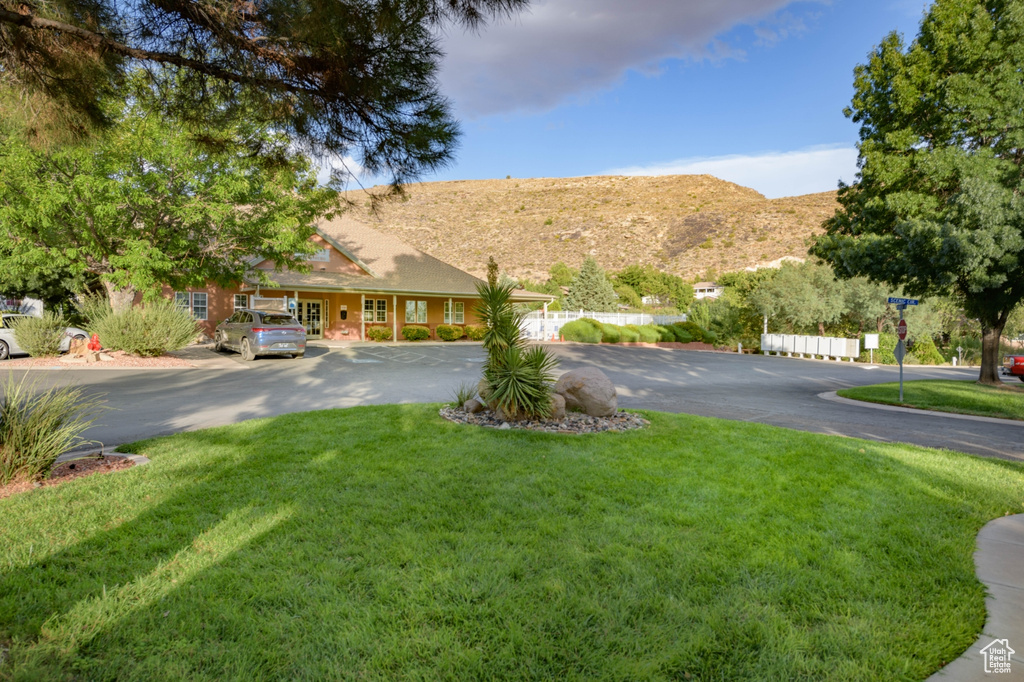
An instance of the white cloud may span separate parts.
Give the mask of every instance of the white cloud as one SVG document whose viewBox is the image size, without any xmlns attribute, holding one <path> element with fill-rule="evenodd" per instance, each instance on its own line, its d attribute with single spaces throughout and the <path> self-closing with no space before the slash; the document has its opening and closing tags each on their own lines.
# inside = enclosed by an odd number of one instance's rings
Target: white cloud
<svg viewBox="0 0 1024 682">
<path fill-rule="evenodd" d="M 715 37 L 743 23 L 755 27 L 759 44 L 770 44 L 804 29 L 802 19 L 788 13 L 776 14 L 793 0 L 631 0 L 534 0 L 529 10 L 510 21 L 492 23 L 476 34 L 455 29 L 441 41 L 447 54 L 440 75 L 443 91 L 453 98 L 461 115 L 474 116 L 525 110 L 541 110 L 554 107 L 571 96 L 588 93 L 614 85 L 630 70 L 655 74 L 666 59 L 700 59 L 743 58 L 743 51 L 717 41 Z"/>
<path fill-rule="evenodd" d="M 800 195 L 836 189 L 840 179 L 847 183 L 854 182 L 857 169 L 857 149 L 844 146 L 816 146 L 796 151 L 760 153 L 762 154 L 688 158 L 662 163 L 613 169 L 602 173 L 608 175 L 635 175 L 640 176 L 690 174 L 709 174 L 724 180 L 752 188 L 770 198 Z"/>
<path fill-rule="evenodd" d="M 332 173 L 336 167 L 350 186 L 357 181 L 364 184 L 369 181 L 373 184 L 373 179 L 367 176 L 363 167 L 351 156 L 340 157 L 334 156 L 314 162 L 318 165 L 317 178 L 318 184 L 325 186 L 330 182 Z"/>
</svg>

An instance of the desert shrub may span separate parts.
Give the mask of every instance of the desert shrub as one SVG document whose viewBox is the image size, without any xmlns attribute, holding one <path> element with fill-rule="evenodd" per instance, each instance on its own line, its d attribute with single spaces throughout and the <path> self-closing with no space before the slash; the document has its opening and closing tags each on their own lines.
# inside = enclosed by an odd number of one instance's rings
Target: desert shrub
<svg viewBox="0 0 1024 682">
<path fill-rule="evenodd" d="M 421 325 L 404 325 L 401 331 L 402 336 L 409 341 L 417 341 L 429 339 L 430 335 L 429 328 Z"/>
<path fill-rule="evenodd" d="M 468 401 L 476 397 L 477 393 L 477 383 L 469 382 L 461 382 L 452 392 L 452 401 L 449 406 L 456 408 L 461 408 Z"/>
<path fill-rule="evenodd" d="M 620 336 L 620 342 L 625 343 L 637 343 L 640 339 L 639 331 L 629 326 L 620 326 L 618 329 Z"/>
<path fill-rule="evenodd" d="M 672 342 L 676 341 L 676 336 L 671 326 L 667 326 L 655 325 L 654 328 L 657 332 L 659 336 L 659 341 L 666 342 Z"/>
<path fill-rule="evenodd" d="M 640 341 L 646 343 L 657 343 L 660 339 L 660 334 L 657 328 L 653 325 L 641 325 L 636 328 L 640 337 Z"/>
<path fill-rule="evenodd" d="M 440 324 L 436 329 L 436 333 L 439 338 L 445 341 L 454 341 L 461 338 L 464 334 L 464 331 L 462 327 L 455 325 Z"/>
<path fill-rule="evenodd" d="M 13 320 L 12 325 L 15 339 L 20 347 L 32 356 L 53 356 L 59 354 L 61 341 L 63 340 L 67 325 L 64 319 L 55 312 L 45 312 L 40 318 L 32 316 Z"/>
<path fill-rule="evenodd" d="M 91 329 L 90 325 L 94 325 L 113 312 L 109 302 L 105 295 L 101 293 L 83 294 L 76 303 L 78 314 L 82 319 L 86 329 Z"/>
<path fill-rule="evenodd" d="M 600 324 L 601 340 L 604 343 L 619 343 L 621 339 L 621 334 L 620 329 L 618 326 L 611 324 Z"/>
<path fill-rule="evenodd" d="M 146 357 L 159 356 L 167 352 L 183 348 L 191 343 L 202 330 L 188 311 L 178 307 L 172 300 L 158 299 L 120 311 L 105 312 L 97 306 L 90 317 L 86 330 L 99 336 L 100 343 L 107 349 L 121 350 L 131 354 Z"/>
<path fill-rule="evenodd" d="M 486 333 L 486 328 L 480 325 L 466 325 L 464 329 L 467 338 L 473 341 L 482 341 Z"/>
<path fill-rule="evenodd" d="M 568 323 L 562 326 L 559 331 L 560 335 L 567 341 L 572 341 L 588 343 L 600 343 L 601 339 L 601 335 L 600 331 L 590 324 L 583 320 L 577 320 Z"/>
<path fill-rule="evenodd" d="M 103 401 L 98 398 L 84 395 L 81 387 L 57 386 L 38 392 L 35 383 L 26 383 L 25 379 L 16 382 L 10 377 L 0 383 L 0 481 L 1 486 L 16 480 L 37 480 L 47 477 L 57 457 L 81 442 L 80 434 L 90 426 Z"/>
<path fill-rule="evenodd" d="M 393 331 L 391 327 L 377 326 L 372 326 L 366 329 L 366 334 L 369 339 L 378 342 L 382 342 L 392 340 L 393 336 Z"/>
</svg>

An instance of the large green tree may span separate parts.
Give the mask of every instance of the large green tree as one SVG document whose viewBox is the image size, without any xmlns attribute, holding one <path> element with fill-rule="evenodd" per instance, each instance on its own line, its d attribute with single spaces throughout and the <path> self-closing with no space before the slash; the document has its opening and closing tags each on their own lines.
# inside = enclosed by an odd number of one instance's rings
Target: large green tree
<svg viewBox="0 0 1024 682">
<path fill-rule="evenodd" d="M 832 263 L 840 276 L 864 275 L 915 294 L 939 293 L 953 296 L 982 327 L 982 362 L 979 381 L 996 385 L 1000 336 L 1010 314 L 1024 294 L 1024 58 L 1024 0 L 936 0 L 922 20 L 918 37 L 907 47 L 896 33 L 887 36 L 855 73 L 855 94 L 847 115 L 860 124 L 859 181 L 839 189 L 840 210 L 825 225 L 826 231 L 812 251 Z"/>
<path fill-rule="evenodd" d="M 604 270 L 593 257 L 588 256 L 584 261 L 577 276 L 570 285 L 565 298 L 567 309 L 572 310 L 581 310 L 589 312 L 613 312 L 617 310 L 618 299 L 613 286 Z"/>
<path fill-rule="evenodd" d="M 129 305 L 137 292 L 156 292 L 163 283 L 179 288 L 200 285 L 209 280 L 225 286 L 240 280 L 251 265 L 250 259 L 270 259 L 279 267 L 300 267 L 317 219 L 337 205 L 337 193 L 317 186 L 315 174 L 307 158 L 294 152 L 287 137 L 263 125 L 240 118 L 232 125 L 199 130 L 164 119 L 148 100 L 149 89 L 140 85 L 133 97 L 116 112 L 114 125 L 94 144 L 69 146 L 47 151 L 32 148 L 17 131 L 0 129 L 0 288 L 40 272 L 99 276 L 117 309 Z M 202 146 L 196 143 L 197 134 L 205 138 Z"/>
<path fill-rule="evenodd" d="M 402 182 L 450 161 L 458 128 L 436 83 L 440 36 L 446 26 L 476 27 L 488 18 L 512 15 L 525 7 L 528 0 L 263 0 L 259 2 L 228 2 L 205 0 L 0 0 L 0 87 L 18 94 L 5 104 L 25 104 L 25 127 L 38 134 L 42 124 L 83 129 L 107 121 L 102 99 L 122 90 L 126 73 L 142 65 L 162 91 L 161 108 L 176 117 L 202 123 L 220 116 L 233 117 L 243 107 L 247 116 L 278 126 L 297 142 L 334 157 L 352 156 L 371 173 Z"/>
</svg>

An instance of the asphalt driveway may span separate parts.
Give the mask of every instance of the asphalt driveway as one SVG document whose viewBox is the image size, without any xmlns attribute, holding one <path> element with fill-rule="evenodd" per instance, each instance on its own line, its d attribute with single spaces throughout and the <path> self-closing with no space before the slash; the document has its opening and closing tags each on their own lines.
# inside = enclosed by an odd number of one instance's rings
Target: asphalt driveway
<svg viewBox="0 0 1024 682">
<path fill-rule="evenodd" d="M 479 345 L 460 343 L 439 345 L 359 346 L 344 348 L 310 348 L 305 359 L 265 358 L 243 364 L 236 355 L 221 356 L 202 368 L 181 370 L 77 370 L 33 372 L 43 384 L 75 382 L 105 396 L 109 408 L 85 436 L 111 444 L 283 413 L 371 404 L 448 401 L 460 383 L 478 381 L 484 354 Z M 784 358 L 629 347 L 548 344 L 561 360 L 560 371 L 593 364 L 609 375 L 619 391 L 619 406 L 678 412 L 764 423 L 808 431 L 887 441 L 900 441 L 1012 459 L 1024 459 L 1024 422 L 1000 424 L 955 419 L 935 414 L 901 414 L 822 400 L 818 394 L 846 387 L 897 380 L 898 368 Z M 975 378 L 977 369 L 907 368 L 904 378 Z"/>
</svg>

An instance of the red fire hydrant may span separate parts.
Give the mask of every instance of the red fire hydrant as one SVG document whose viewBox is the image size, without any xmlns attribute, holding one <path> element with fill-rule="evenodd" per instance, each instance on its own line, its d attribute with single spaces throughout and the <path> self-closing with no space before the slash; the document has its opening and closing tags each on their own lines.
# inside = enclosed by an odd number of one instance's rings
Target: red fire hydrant
<svg viewBox="0 0 1024 682">
<path fill-rule="evenodd" d="M 87 347 L 90 351 L 94 351 L 94 352 L 102 350 L 102 346 L 99 339 L 98 334 L 93 334 L 91 337 Z"/>
</svg>

